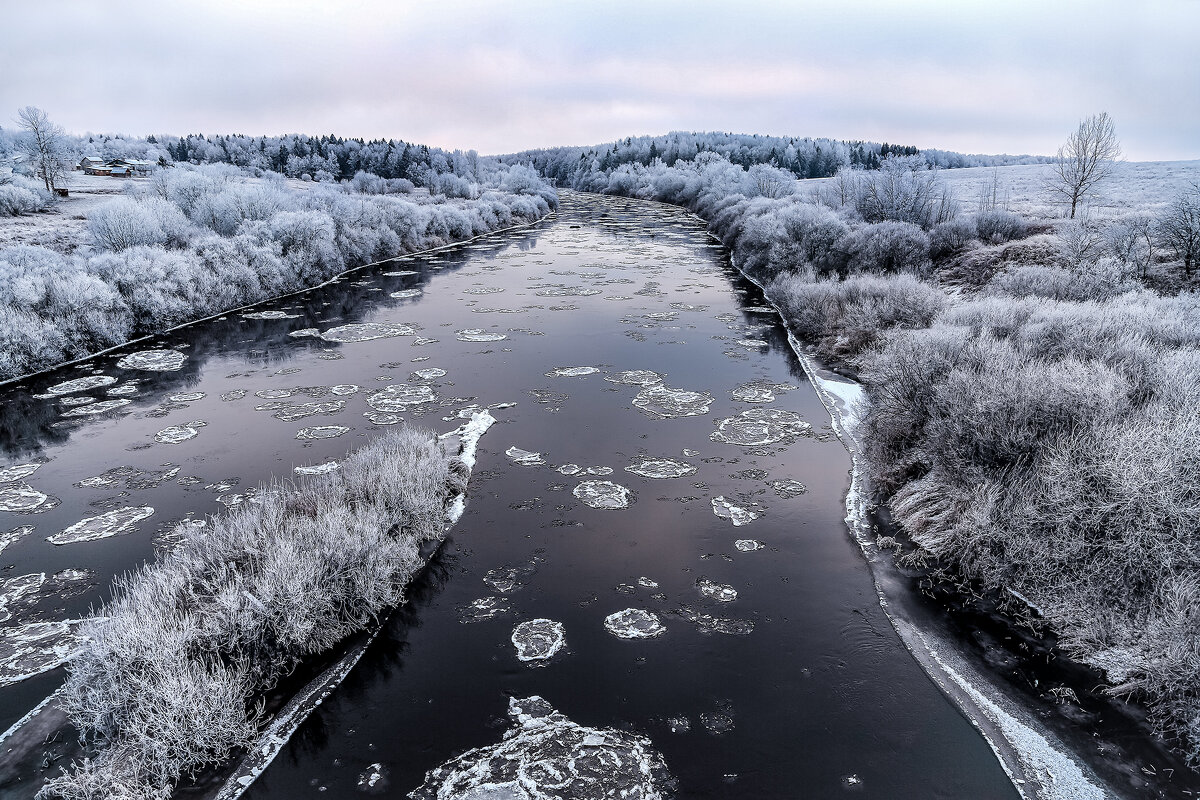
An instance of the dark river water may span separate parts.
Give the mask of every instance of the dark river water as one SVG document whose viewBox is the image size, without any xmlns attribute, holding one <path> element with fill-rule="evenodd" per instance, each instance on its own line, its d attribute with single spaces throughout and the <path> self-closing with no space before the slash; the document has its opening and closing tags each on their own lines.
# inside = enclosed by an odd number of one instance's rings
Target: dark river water
<svg viewBox="0 0 1200 800">
<path fill-rule="evenodd" d="M 176 521 L 220 512 L 267 480 L 294 477 L 293 468 L 335 461 L 402 419 L 444 432 L 471 406 L 490 407 L 498 422 L 482 439 L 466 512 L 411 595 L 342 686 L 316 711 L 247 794 L 251 798 L 358 797 L 363 774 L 381 774 L 370 791 L 399 798 L 421 785 L 426 772 L 471 748 L 495 744 L 508 728 L 508 699 L 539 695 L 577 724 L 632 732 L 650 739 L 686 797 L 1017 798 L 984 739 L 916 666 L 881 611 L 869 571 L 842 522 L 849 458 L 758 290 L 740 278 L 698 220 L 677 209 L 625 200 L 570 196 L 553 219 L 524 232 L 356 273 L 331 286 L 254 309 L 289 314 L 280 320 L 233 314 L 9 388 L 0 396 L 2 467 L 41 463 L 36 471 L 5 484 L 8 503 L 33 510 L 0 512 L 0 531 L 33 526 L 0 553 L 9 595 L 4 633 L 7 654 L 41 622 L 74 619 L 105 600 L 112 577 L 152 556 Z M 511 639 L 515 625 L 538 617 L 561 623 L 566 645 L 544 662 L 521 662 Z M 46 541 L 86 518 L 142 506 L 155 511 L 120 535 L 57 545 Z M 0 689 L 0 731 L 62 683 L 62 667 Z M 622 639 L 605 630 L 606 617 L 627 608 L 651 611 L 666 630 L 652 639 Z M 149 371 L 117 366 L 129 353 L 159 348 L 187 355 L 177 371 Z M 53 385 L 96 374 L 117 379 L 104 387 L 37 399 Z M 63 416 L 81 396 L 132 401 L 99 415 Z M 293 332 L 383 322 L 326 337 L 397 334 L 345 343 Z M 590 490 L 629 507 L 592 508 Z M 684 473 L 677 477 L 647 477 L 656 468 Z M 332 438 L 296 438 L 311 428 Z"/>
</svg>

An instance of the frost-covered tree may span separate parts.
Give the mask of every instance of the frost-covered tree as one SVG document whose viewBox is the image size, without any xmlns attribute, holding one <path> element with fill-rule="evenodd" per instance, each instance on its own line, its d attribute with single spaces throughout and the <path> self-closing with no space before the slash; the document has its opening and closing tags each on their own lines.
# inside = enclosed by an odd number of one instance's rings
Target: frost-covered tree
<svg viewBox="0 0 1200 800">
<path fill-rule="evenodd" d="M 1189 276 L 1200 255 L 1200 185 L 1194 184 L 1174 200 L 1159 219 L 1158 226 L 1161 235 L 1168 245 L 1174 248 L 1179 258 L 1183 260 L 1185 271 Z"/>
<path fill-rule="evenodd" d="M 51 122 L 44 111 L 33 106 L 28 106 L 18 110 L 18 123 L 25 132 L 18 145 L 21 151 L 29 157 L 36 173 L 44 182 L 47 191 L 53 191 L 65 182 L 67 174 L 71 167 L 72 154 L 66 134 L 60 126 Z"/>
<path fill-rule="evenodd" d="M 1116 135 L 1114 123 L 1106 111 L 1081 120 L 1078 128 L 1059 149 L 1053 166 L 1049 185 L 1052 191 L 1070 202 L 1070 218 L 1074 220 L 1078 204 L 1088 196 L 1096 185 L 1111 175 L 1114 162 L 1121 156 L 1121 147 Z"/>
</svg>

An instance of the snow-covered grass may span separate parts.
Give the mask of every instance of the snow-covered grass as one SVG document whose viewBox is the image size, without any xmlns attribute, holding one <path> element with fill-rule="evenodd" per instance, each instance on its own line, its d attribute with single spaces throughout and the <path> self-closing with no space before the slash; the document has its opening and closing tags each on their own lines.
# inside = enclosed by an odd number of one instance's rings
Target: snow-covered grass
<svg viewBox="0 0 1200 800">
<path fill-rule="evenodd" d="M 179 778 L 253 743 L 262 722 L 257 699 L 306 657 L 326 650 L 403 600 L 405 583 L 421 567 L 420 545 L 444 535 L 448 500 L 461 491 L 466 470 L 463 460 L 449 460 L 432 432 L 407 427 L 378 439 L 344 460 L 341 471 L 297 485 L 277 485 L 199 529 L 188 527 L 178 548 L 116 582 L 113 601 L 83 626 L 84 647 L 72 659 L 61 705 L 83 736 L 89 756 L 49 784 L 41 797 L 155 799 L 167 796 Z M 468 450 L 477 431 L 460 430 Z"/>
<path fill-rule="evenodd" d="M 9 240 L 44 241 L 55 248 L 27 242 L 0 248 L 0 380 L 33 372 L 158 330 L 315 285 L 353 267 L 458 241 L 543 217 L 557 199 L 552 190 L 525 167 L 510 167 L 493 176 L 498 185 L 455 200 L 421 191 L 398 195 L 358 194 L 347 186 L 320 184 L 293 187 L 284 178 L 255 179 L 228 165 L 163 170 L 144 180 L 121 183 L 122 195 L 99 202 L 104 186 L 63 201 L 55 212 L 11 219 L 32 221 L 27 228 L 9 226 Z"/>
<path fill-rule="evenodd" d="M 1044 166 L 949 170 L 933 175 L 916 162 L 887 164 L 880 173 L 842 173 L 825 181 L 793 182 L 762 164 L 746 169 L 704 152 L 688 163 L 621 166 L 608 172 L 584 165 L 545 165 L 554 174 L 570 174 L 576 188 L 654 199 L 689 207 L 731 249 L 735 264 L 764 285 L 791 325 L 823 358 L 861 374 L 869 398 L 861 426 L 861 453 L 872 485 L 910 538 L 947 571 L 986 589 L 1019 594 L 1041 609 L 1063 652 L 1107 672 L 1111 692 L 1144 701 L 1154 722 L 1194 762 L 1200 762 L 1200 656 L 1195 635 L 1200 622 L 1200 461 L 1195 455 L 1200 429 L 1200 303 L 1180 258 L 1161 238 L 1162 214 L 1200 179 L 1200 163 L 1122 164 L 1089 204 L 1085 218 L 1068 222 L 1043 187 Z"/>
</svg>

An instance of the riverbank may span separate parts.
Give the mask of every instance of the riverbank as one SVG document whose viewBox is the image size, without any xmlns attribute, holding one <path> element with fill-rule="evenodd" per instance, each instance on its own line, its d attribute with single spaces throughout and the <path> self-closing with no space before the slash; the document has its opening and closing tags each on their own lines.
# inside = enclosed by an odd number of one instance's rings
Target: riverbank
<svg viewBox="0 0 1200 800">
<path fill-rule="evenodd" d="M 980 639 L 969 645 L 962 625 L 947 620 L 947 606 L 972 604 L 959 587 L 945 586 L 933 610 L 928 598 L 916 594 L 923 570 L 903 569 L 896 562 L 903 533 L 878 513 L 861 455 L 860 425 L 870 403 L 860 383 L 823 367 L 790 328 L 788 341 L 830 415 L 834 429 L 852 457 L 846 501 L 846 525 L 870 566 L 882 608 L 918 663 L 982 733 L 1022 796 L 1031 800 L 1082 800 L 1124 797 L 1171 797 L 1200 781 L 1188 781 L 1188 765 L 1165 750 L 1142 719 L 1096 693 L 1096 676 L 1076 666 L 1045 670 L 1053 685 L 1026 682 L 1025 691 L 1000 677 L 996 663 L 986 664 Z M 1086 712 L 1097 720 L 1105 710 L 1111 724 L 1087 737 L 1061 709 L 1047 708 L 1045 693 L 1052 690 L 1060 703 L 1079 703 L 1080 696 L 1090 696 L 1092 711 Z M 989 621 L 1002 631 L 990 639 L 1028 639 L 1028 633 L 1018 635 L 1013 617 L 992 610 Z M 1037 652 L 1007 653 L 1010 670 L 1014 659 L 1055 658 L 1053 641 Z M 1130 742 L 1120 723 L 1138 729 L 1149 747 Z M 746 275 L 774 306 L 789 329 L 788 317 L 753 276 Z M 961 609 L 950 610 L 948 615 L 965 617 Z"/>
<path fill-rule="evenodd" d="M 29 242 L 0 248 L 0 271 L 7 288 L 0 292 L 0 379 L 15 380 L 176 327 L 318 286 L 351 270 L 410 254 L 425 252 L 538 221 L 557 203 L 554 191 L 534 178 L 516 192 L 485 186 L 475 199 L 456 199 L 419 193 L 388 195 L 356 193 L 348 184 L 298 188 L 285 181 L 252 178 L 233 168 L 192 167 L 161 171 L 152 178 L 125 186 L 124 194 L 104 202 L 84 201 L 86 229 L 91 245 L 64 247 L 62 252 Z M 54 213 L 34 216 L 53 221 Z"/>
<path fill-rule="evenodd" d="M 378 632 L 390 609 L 404 600 L 403 589 L 432 555 L 426 543 L 440 541 L 459 516 L 479 440 L 495 420 L 484 410 L 447 435 L 457 444 L 457 454 L 447 461 L 434 437 L 406 428 L 376 440 L 346 459 L 334 474 L 305 482 L 302 492 L 275 486 L 197 531 L 189 528 L 177 549 L 119 583 L 113 601 L 83 625 L 81 650 L 71 658 L 67 685 L 0 738 L 8 758 L 35 756 L 36 746 L 69 718 L 87 745 L 86 758 L 47 785 L 46 796 L 66 798 L 116 792 L 155 794 L 169 789 L 181 775 L 220 764 L 232 750 L 249 752 L 218 796 L 238 796 L 266 766 L 312 709 L 344 679 Z M 265 716 L 257 698 L 304 662 L 366 627 L 370 631 L 279 709 Z"/>
</svg>

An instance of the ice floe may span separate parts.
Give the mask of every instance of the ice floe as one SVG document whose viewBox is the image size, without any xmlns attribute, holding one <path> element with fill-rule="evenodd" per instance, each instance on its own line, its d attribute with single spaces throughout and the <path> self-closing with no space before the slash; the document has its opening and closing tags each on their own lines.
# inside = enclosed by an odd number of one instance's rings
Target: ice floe
<svg viewBox="0 0 1200 800">
<path fill-rule="evenodd" d="M 206 426 L 207 422 L 196 420 L 183 425 L 171 426 L 157 432 L 154 436 L 155 441 L 162 443 L 173 444 L 177 444 L 191 439 L 197 436 L 199 432 L 198 428 Z"/>
<path fill-rule="evenodd" d="M 735 505 L 722 496 L 712 498 L 713 513 L 718 517 L 730 520 L 734 526 L 740 526 L 748 524 L 758 518 L 759 513 Z"/>
<path fill-rule="evenodd" d="M 473 286 L 463 290 L 463 294 L 474 295 L 486 295 L 500 293 L 506 290 L 502 287 L 482 286 Z"/>
<path fill-rule="evenodd" d="M 62 413 L 62 417 L 77 417 L 98 415 L 122 407 L 131 403 L 132 401 L 126 398 L 119 398 L 97 402 L 83 406 L 78 407 Z"/>
<path fill-rule="evenodd" d="M 584 376 L 598 373 L 599 369 L 592 366 L 578 366 L 576 367 L 562 367 L 556 368 L 550 372 L 544 374 L 548 377 L 573 377 Z"/>
<path fill-rule="evenodd" d="M 499 743 L 467 751 L 427 773 L 422 784 L 407 795 L 415 800 L 578 800 L 665 800 L 673 795 L 675 784 L 660 753 L 654 750 L 649 739 L 630 732 L 609 728 L 580 727 L 540 697 L 509 700 L 509 715 L 517 725 Z"/>
<path fill-rule="evenodd" d="M 723 419 L 718 424 L 718 429 L 710 435 L 711 441 L 744 446 L 757 446 L 780 443 L 793 443 L 801 437 L 812 434 L 812 426 L 801 419 L 799 415 L 793 412 L 771 408 L 757 408 L 742 412 L 739 416 Z"/>
<path fill-rule="evenodd" d="M 0 511 L 19 512 L 27 513 L 42 510 L 48 510 L 47 506 L 52 507 L 57 504 L 56 499 L 34 489 L 28 485 L 23 483 L 17 485 L 0 488 Z"/>
<path fill-rule="evenodd" d="M 25 463 L 27 464 L 12 465 L 4 467 L 0 467 L 0 483 L 9 483 L 26 478 L 42 466 L 42 463 Z"/>
<path fill-rule="evenodd" d="M 110 396 L 125 396 L 137 394 L 141 390 L 136 382 L 128 382 L 107 390 L 106 394 Z"/>
<path fill-rule="evenodd" d="M 330 392 L 335 395 L 340 396 L 348 396 L 356 394 L 360 389 L 359 385 L 351 384 L 339 384 L 330 387 Z"/>
<path fill-rule="evenodd" d="M 319 426 L 300 429 L 294 438 L 301 440 L 315 440 L 332 438 L 343 435 L 349 431 L 349 428 L 344 426 Z"/>
<path fill-rule="evenodd" d="M 105 375 L 93 375 L 66 381 L 47 388 L 45 395 L 39 395 L 39 397 L 63 395 L 111 385 L 117 382 L 117 378 Z"/>
<path fill-rule="evenodd" d="M 441 368 L 433 367 L 419 370 L 416 370 L 411 373 L 411 379 L 416 380 L 425 380 L 429 381 L 446 376 L 448 374 L 446 370 Z"/>
<path fill-rule="evenodd" d="M 674 715 L 666 719 L 667 726 L 671 733 L 676 734 L 683 734 L 689 732 L 691 728 L 690 720 L 686 716 L 680 715 Z"/>
<path fill-rule="evenodd" d="M 47 538 L 53 544 L 62 545 L 102 539 L 129 532 L 140 521 L 154 514 L 154 509 L 149 506 L 120 508 L 92 517 L 86 518 Z"/>
<path fill-rule="evenodd" d="M 729 715 L 717 712 L 704 712 L 699 715 L 701 724 L 705 729 L 714 734 L 719 735 L 726 733 L 734 728 L 734 723 L 732 719 Z"/>
<path fill-rule="evenodd" d="M 629 608 L 607 616 L 604 621 L 604 627 L 611 634 L 619 638 L 628 639 L 635 639 L 654 638 L 664 633 L 666 629 L 657 615 L 652 612 L 640 609 Z"/>
<path fill-rule="evenodd" d="M 63 397 L 60 402 L 60 405 L 64 407 L 72 407 L 90 404 L 96 402 L 96 398 L 89 396 L 72 396 L 68 397 Z"/>
<path fill-rule="evenodd" d="M 731 585 L 716 583 L 707 578 L 701 577 L 695 584 L 698 591 L 703 597 L 721 602 L 731 602 L 737 599 L 738 593 Z"/>
<path fill-rule="evenodd" d="M 367 404 L 377 411 L 391 413 L 407 411 L 410 406 L 433 402 L 436 398 L 436 394 L 430 386 L 421 384 L 416 385 L 400 383 L 385 387 L 371 394 L 367 399 Z"/>
<path fill-rule="evenodd" d="M 580 287 L 578 286 L 568 286 L 566 287 L 557 287 L 538 290 L 535 294 L 542 297 L 581 297 L 598 295 L 602 293 L 600 289 Z"/>
<path fill-rule="evenodd" d="M 511 608 L 508 604 L 508 599 L 503 597 L 490 596 L 476 599 L 466 606 L 459 608 L 459 621 L 463 623 L 470 623 L 490 620 L 511 612 Z"/>
<path fill-rule="evenodd" d="M 669 458 L 660 458 L 642 457 L 640 461 L 630 466 L 624 467 L 625 471 L 645 477 L 655 479 L 669 479 L 692 475 L 697 472 L 697 467 L 688 463 Z"/>
<path fill-rule="evenodd" d="M 807 491 L 807 487 L 798 480 L 790 479 L 780 479 L 769 482 L 773 490 L 778 496 L 786 499 L 790 499 L 802 495 Z"/>
<path fill-rule="evenodd" d="M 755 626 L 752 621 L 742 619 L 718 617 L 712 615 L 699 613 L 687 607 L 683 607 L 673 613 L 685 621 L 695 625 L 703 632 L 713 632 L 725 635 L 748 635 L 753 632 Z"/>
<path fill-rule="evenodd" d="M 289 319 L 299 318 L 299 315 L 289 313 L 277 310 L 268 310 L 266 311 L 243 313 L 242 318 L 252 320 L 266 320 Z"/>
<path fill-rule="evenodd" d="M 304 328 L 289 332 L 288 336 L 296 338 L 305 338 L 309 337 L 320 338 L 322 334 L 318 328 Z"/>
<path fill-rule="evenodd" d="M 119 361 L 117 366 L 122 368 L 152 371 L 174 371 L 180 369 L 187 357 L 184 353 L 167 349 L 152 350 L 136 352 L 126 356 Z"/>
<path fill-rule="evenodd" d="M 560 651 L 565 644 L 565 632 L 562 624 L 549 619 L 540 618 L 520 623 L 514 629 L 511 635 L 511 640 L 516 649 L 517 658 L 524 662 L 546 661 Z"/>
<path fill-rule="evenodd" d="M 326 341 L 342 343 L 351 343 L 362 342 L 386 338 L 415 335 L 416 331 L 412 327 L 407 325 L 375 322 L 351 323 L 331 328 L 318 335 Z M 300 332 L 294 332 L 290 335 L 296 335 Z"/>
<path fill-rule="evenodd" d="M 418 288 L 413 288 L 409 289 L 399 290 L 389 294 L 390 297 L 396 299 L 404 299 L 417 297 L 423 295 L 423 290 Z"/>
<path fill-rule="evenodd" d="M 73 623 L 69 621 L 55 622 L 38 622 L 10 627 L 0 628 L 0 686 L 8 686 L 57 667 L 69 659 L 78 647 L 78 641 L 72 630 Z"/>
<path fill-rule="evenodd" d="M 504 340 L 508 338 L 506 334 L 498 333 L 488 333 L 481 329 L 464 329 L 456 333 L 457 340 L 465 342 L 494 342 Z"/>
<path fill-rule="evenodd" d="M 644 387 L 632 401 L 633 405 L 650 416 L 658 418 L 672 418 L 708 414 L 709 406 L 713 399 L 711 395 L 705 392 L 695 392 L 672 388 L 662 384 L 655 384 Z"/>
<path fill-rule="evenodd" d="M 605 376 L 605 380 L 614 383 L 628 385 L 648 386 L 663 382 L 663 376 L 658 373 L 648 370 L 626 370 Z"/>
<path fill-rule="evenodd" d="M 628 508 L 634 497 L 632 490 L 618 484 L 608 481 L 596 480 L 598 481 L 585 481 L 576 486 L 573 492 L 574 496 L 592 508 L 613 510 Z"/>
<path fill-rule="evenodd" d="M 372 794 L 378 794 L 383 792 L 389 784 L 387 776 L 388 771 L 382 764 L 377 762 L 369 765 L 367 769 L 360 774 L 357 781 L 357 788 L 361 791 Z"/>
<path fill-rule="evenodd" d="M 308 466 L 298 466 L 294 467 L 294 472 L 299 475 L 322 475 L 330 473 L 340 468 L 340 463 L 336 461 L 329 461 L 321 464 Z"/>
<path fill-rule="evenodd" d="M 731 392 L 732 399 L 739 402 L 754 403 L 772 403 L 776 398 L 773 389 L 764 386 L 753 384 L 746 384 L 733 389 Z"/>
<path fill-rule="evenodd" d="M 765 546 L 762 542 L 752 539 L 739 539 L 735 541 L 734 545 L 737 550 L 743 552 L 750 552 L 759 550 L 764 548 Z"/>
<path fill-rule="evenodd" d="M 24 526 L 19 526 L 11 530 L 4 532 L 0 532 L 0 553 L 8 546 L 18 541 L 33 532 L 35 526 L 26 525 Z"/>
<path fill-rule="evenodd" d="M 29 595 L 36 595 L 45 582 L 46 576 L 44 572 L 23 575 L 0 582 L 0 622 L 6 621 L 12 617 L 12 606 L 16 605 Z"/>
<path fill-rule="evenodd" d="M 511 445 L 505 452 L 506 456 L 513 462 L 521 465 L 530 466 L 540 465 L 545 463 L 541 453 L 525 450 Z"/>
<path fill-rule="evenodd" d="M 332 401 L 316 403 L 308 403 L 292 405 L 288 405 L 275 411 L 272 416 L 283 421 L 290 422 L 317 415 L 332 414 L 342 411 L 346 406 L 346 401 L 342 399 Z"/>
<path fill-rule="evenodd" d="M 196 392 L 188 392 L 169 395 L 168 400 L 175 403 L 184 402 L 191 402 L 199 400 L 205 397 L 207 393 L 198 391 Z"/>
</svg>

